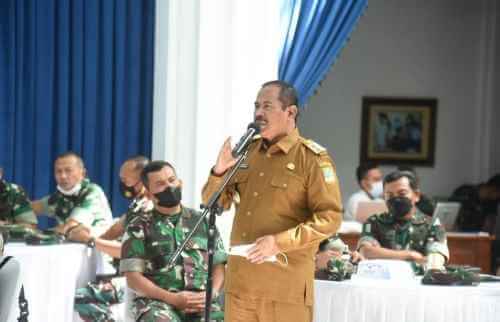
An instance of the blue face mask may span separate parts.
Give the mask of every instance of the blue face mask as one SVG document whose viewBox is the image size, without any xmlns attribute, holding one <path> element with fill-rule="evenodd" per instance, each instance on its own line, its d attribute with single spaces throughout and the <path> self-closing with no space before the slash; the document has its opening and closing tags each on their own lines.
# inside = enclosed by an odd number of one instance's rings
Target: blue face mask
<svg viewBox="0 0 500 322">
<path fill-rule="evenodd" d="M 382 198 L 383 194 L 383 183 L 381 180 L 372 184 L 371 188 L 369 192 L 371 196 L 375 199 Z"/>
</svg>

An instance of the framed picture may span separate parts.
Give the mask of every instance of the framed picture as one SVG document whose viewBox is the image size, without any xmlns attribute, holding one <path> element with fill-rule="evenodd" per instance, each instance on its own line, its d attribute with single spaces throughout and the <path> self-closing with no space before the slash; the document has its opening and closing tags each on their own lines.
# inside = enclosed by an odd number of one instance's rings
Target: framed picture
<svg viewBox="0 0 500 322">
<path fill-rule="evenodd" d="M 360 163 L 373 162 L 380 164 L 430 166 L 434 165 L 437 104 L 437 99 L 370 97 L 363 97 L 362 108 L 362 121 Z"/>
</svg>

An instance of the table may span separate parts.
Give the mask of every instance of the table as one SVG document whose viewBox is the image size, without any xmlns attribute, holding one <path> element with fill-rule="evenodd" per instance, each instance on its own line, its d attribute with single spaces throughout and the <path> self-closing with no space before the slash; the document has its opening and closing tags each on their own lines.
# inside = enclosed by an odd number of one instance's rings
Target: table
<svg viewBox="0 0 500 322">
<path fill-rule="evenodd" d="M 45 246 L 29 246 L 23 243 L 8 243 L 5 248 L 5 255 L 12 255 L 20 262 L 25 293 L 28 302 L 29 316 L 29 322 L 65 322 L 72 321 L 74 317 L 73 310 L 75 289 L 84 285 L 95 278 L 96 265 L 97 259 L 96 252 L 81 244 L 65 244 Z"/>
<path fill-rule="evenodd" d="M 492 242 L 495 238 L 485 233 L 471 233 L 447 232 L 447 239 L 448 245 L 450 252 L 450 264 L 461 265 L 468 265 L 478 267 L 480 267 L 483 273 L 491 273 L 491 262 Z M 347 244 L 351 250 L 355 250 L 360 234 L 358 233 L 341 233 L 340 236 L 343 241 Z"/>
<path fill-rule="evenodd" d="M 429 322 L 470 322 L 498 322 L 500 315 L 500 283 L 483 283 L 476 287 L 468 286 L 461 287 L 435 286 L 421 285 L 419 280 L 413 280 L 406 283 L 366 279 L 337 282 L 315 280 L 315 295 L 314 322 Z"/>
</svg>

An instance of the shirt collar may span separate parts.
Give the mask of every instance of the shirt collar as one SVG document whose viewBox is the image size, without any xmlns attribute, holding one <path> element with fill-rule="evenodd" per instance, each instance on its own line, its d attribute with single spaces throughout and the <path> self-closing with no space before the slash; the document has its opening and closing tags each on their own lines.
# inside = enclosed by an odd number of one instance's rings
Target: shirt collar
<svg viewBox="0 0 500 322">
<path fill-rule="evenodd" d="M 278 150 L 280 150 L 286 154 L 288 154 L 288 153 L 293 146 L 299 141 L 300 135 L 298 128 L 294 128 L 292 131 L 280 139 L 279 141 L 272 145 L 268 147 L 269 152 L 273 153 L 274 152 Z M 261 149 L 265 149 L 264 140 L 261 140 L 260 144 L 258 148 Z"/>
</svg>

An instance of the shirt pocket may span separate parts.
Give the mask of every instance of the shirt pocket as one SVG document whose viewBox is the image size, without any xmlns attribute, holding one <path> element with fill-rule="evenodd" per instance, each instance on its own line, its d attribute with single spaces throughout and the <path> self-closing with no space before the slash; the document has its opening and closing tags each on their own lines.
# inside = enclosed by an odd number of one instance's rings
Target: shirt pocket
<svg viewBox="0 0 500 322">
<path fill-rule="evenodd" d="M 248 175 L 249 177 L 247 170 L 239 170 L 239 172 L 234 176 L 233 181 L 236 185 L 236 186 L 240 185 L 245 184 L 248 182 Z"/>
<path fill-rule="evenodd" d="M 174 251 L 174 247 L 175 241 L 172 239 L 165 239 L 161 240 L 156 240 L 151 243 L 148 248 L 148 251 L 150 255 L 151 261 L 154 270 L 160 270 L 166 267 Z"/>
<path fill-rule="evenodd" d="M 240 197 L 244 192 L 247 186 L 249 178 L 248 171 L 246 170 L 239 170 L 239 171 L 235 176 L 233 179 L 233 182 L 235 186 L 235 191 L 233 196 L 233 200 L 236 205 L 240 205 Z"/>
<path fill-rule="evenodd" d="M 275 212 L 280 215 L 293 217 L 295 218 L 300 211 L 300 209 L 306 208 L 306 191 L 304 181 L 304 179 L 298 176 L 289 174 L 285 174 L 281 175 L 276 175 L 271 179 L 272 207 Z"/>
</svg>

